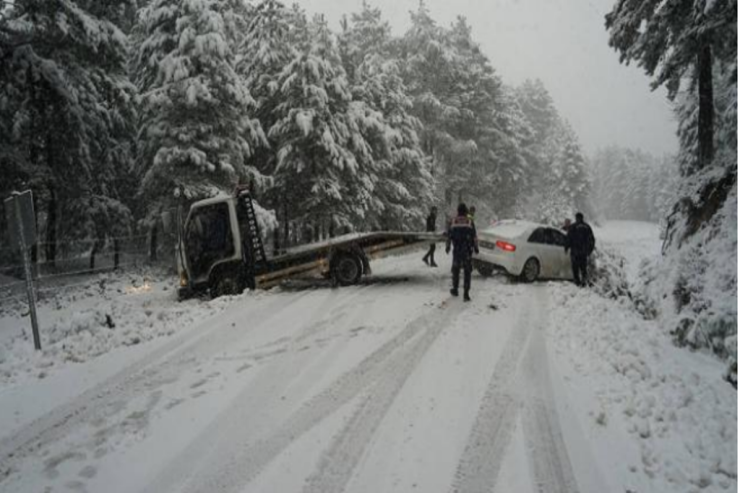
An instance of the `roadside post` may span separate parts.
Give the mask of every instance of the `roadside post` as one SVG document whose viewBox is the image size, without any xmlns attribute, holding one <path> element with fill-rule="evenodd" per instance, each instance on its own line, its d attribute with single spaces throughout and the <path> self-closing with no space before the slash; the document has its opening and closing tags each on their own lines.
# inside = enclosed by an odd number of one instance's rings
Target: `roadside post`
<svg viewBox="0 0 740 493">
<path fill-rule="evenodd" d="M 21 193 L 15 192 L 8 198 L 4 202 L 11 244 L 17 246 L 21 251 L 23 261 L 28 299 L 29 308 L 31 319 L 35 350 L 41 349 L 36 307 L 36 300 L 28 249 L 36 242 L 36 231 L 32 192 L 29 190 Z"/>
</svg>

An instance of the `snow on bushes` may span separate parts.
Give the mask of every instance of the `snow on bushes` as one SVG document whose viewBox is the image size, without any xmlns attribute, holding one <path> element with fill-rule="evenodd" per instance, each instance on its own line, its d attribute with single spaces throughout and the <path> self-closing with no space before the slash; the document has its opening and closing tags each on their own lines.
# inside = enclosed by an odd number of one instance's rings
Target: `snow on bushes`
<svg viewBox="0 0 740 493">
<path fill-rule="evenodd" d="M 626 296 L 631 297 L 628 283 L 625 274 L 625 259 L 609 248 L 600 247 L 594 251 L 594 254 L 590 257 L 589 276 L 592 287 L 596 292 L 603 296 L 614 299 Z"/>
<path fill-rule="evenodd" d="M 663 257 L 645 265 L 638 291 L 653 307 L 660 318 L 662 326 L 671 333 L 678 344 L 696 348 L 708 348 L 721 357 L 730 359 L 731 365 L 737 358 L 737 193 L 735 186 L 719 211 L 694 234 L 685 238 L 680 248 L 672 248 Z"/>
</svg>

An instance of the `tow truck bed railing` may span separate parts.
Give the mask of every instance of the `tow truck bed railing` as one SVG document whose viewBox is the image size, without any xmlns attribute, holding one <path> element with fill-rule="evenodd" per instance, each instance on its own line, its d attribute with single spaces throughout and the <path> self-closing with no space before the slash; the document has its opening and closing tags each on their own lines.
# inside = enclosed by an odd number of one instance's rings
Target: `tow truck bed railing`
<svg viewBox="0 0 740 493">
<path fill-rule="evenodd" d="M 290 250 L 283 254 L 268 259 L 264 267 L 256 270 L 255 280 L 257 288 L 268 288 L 294 276 L 329 273 L 331 268 L 330 261 L 332 254 L 336 252 L 352 252 L 369 260 L 376 259 L 392 255 L 399 255 L 417 249 L 426 244 L 444 241 L 445 235 L 434 233 L 394 232 L 373 232 L 369 233 L 355 233 L 334 238 L 323 242 L 304 245 Z"/>
</svg>

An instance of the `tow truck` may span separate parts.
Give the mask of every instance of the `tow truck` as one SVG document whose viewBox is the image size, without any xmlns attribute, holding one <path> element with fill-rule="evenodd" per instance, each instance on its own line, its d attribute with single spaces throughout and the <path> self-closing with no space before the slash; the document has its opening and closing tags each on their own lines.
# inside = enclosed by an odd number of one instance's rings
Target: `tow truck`
<svg viewBox="0 0 740 493">
<path fill-rule="evenodd" d="M 240 293 L 245 289 L 268 289 L 286 280 L 302 276 L 321 275 L 332 280 L 335 285 L 345 286 L 359 283 L 362 277 L 371 273 L 370 260 L 423 248 L 446 239 L 443 233 L 385 231 L 347 234 L 324 241 L 306 244 L 269 257 L 266 253 L 250 190 L 237 190 L 233 196 L 223 195 L 193 203 L 190 207 L 185 222 L 177 220 L 177 236 L 176 253 L 179 278 L 178 298 L 182 299 L 201 294 L 208 294 L 212 297 Z M 172 213 L 167 212 L 162 215 L 165 230 L 173 233 Z"/>
</svg>

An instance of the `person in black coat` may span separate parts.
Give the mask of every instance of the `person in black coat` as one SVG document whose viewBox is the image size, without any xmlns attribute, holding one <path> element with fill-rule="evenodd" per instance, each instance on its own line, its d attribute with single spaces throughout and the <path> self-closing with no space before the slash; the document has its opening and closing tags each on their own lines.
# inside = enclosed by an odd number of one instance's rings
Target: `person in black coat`
<svg viewBox="0 0 740 493">
<path fill-rule="evenodd" d="M 576 214 L 576 222 L 570 225 L 567 232 L 567 239 L 565 249 L 566 253 L 570 252 L 574 281 L 578 286 L 585 286 L 588 281 L 588 275 L 587 268 L 589 255 L 593 253 L 595 246 L 595 240 L 592 229 L 584 220 L 584 215 L 580 212 Z"/>
<path fill-rule="evenodd" d="M 426 222 L 426 232 L 436 232 L 437 207 L 433 206 L 430 211 L 430 213 L 427 217 Z M 430 244 L 429 249 L 425 256 L 423 258 L 423 262 L 428 265 L 432 267 L 437 267 L 434 258 L 434 254 L 436 249 L 436 245 L 434 242 Z"/>
<path fill-rule="evenodd" d="M 471 220 L 468 216 L 468 210 L 465 204 L 462 203 L 458 206 L 457 215 L 452 221 L 448 231 L 446 246 L 446 253 L 449 254 L 452 246 L 454 249 L 453 253 L 452 272 L 452 288 L 449 292 L 454 296 L 458 296 L 460 269 L 464 271 L 464 301 L 471 301 L 469 294 L 471 285 L 472 263 L 473 252 L 478 253 L 478 244 L 476 231 Z"/>
</svg>

